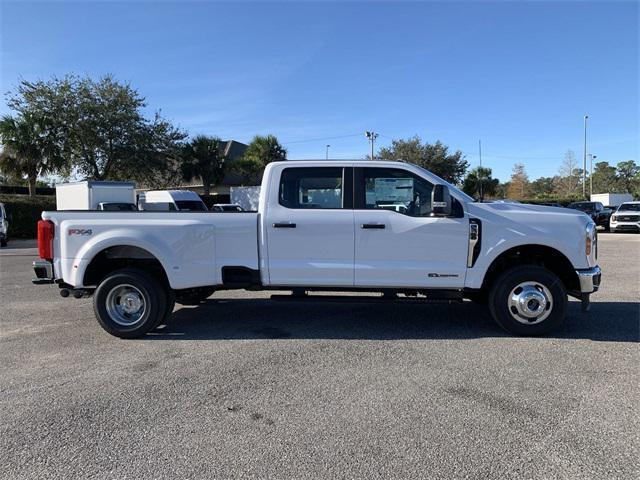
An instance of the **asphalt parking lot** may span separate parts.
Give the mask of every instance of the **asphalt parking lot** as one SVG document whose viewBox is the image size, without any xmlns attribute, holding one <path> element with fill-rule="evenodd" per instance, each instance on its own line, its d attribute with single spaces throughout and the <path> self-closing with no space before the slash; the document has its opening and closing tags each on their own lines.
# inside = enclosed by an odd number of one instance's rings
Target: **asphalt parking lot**
<svg viewBox="0 0 640 480">
<path fill-rule="evenodd" d="M 141 340 L 118 340 L 102 331 L 94 319 L 91 300 L 62 299 L 54 286 L 32 286 L 30 263 L 36 252 L 31 248 L 11 248 L 0 251 L 0 477 L 9 479 L 72 478 L 638 478 L 640 449 L 639 381 L 640 263 L 640 235 L 600 234 L 600 264 L 603 269 L 603 285 L 587 315 L 581 315 L 578 302 L 571 301 L 567 321 L 561 330 L 542 338 L 514 338 L 500 331 L 485 311 L 470 303 L 447 305 L 415 305 L 268 301 L 269 293 L 217 292 L 202 306 L 177 308 L 169 326 Z"/>
</svg>

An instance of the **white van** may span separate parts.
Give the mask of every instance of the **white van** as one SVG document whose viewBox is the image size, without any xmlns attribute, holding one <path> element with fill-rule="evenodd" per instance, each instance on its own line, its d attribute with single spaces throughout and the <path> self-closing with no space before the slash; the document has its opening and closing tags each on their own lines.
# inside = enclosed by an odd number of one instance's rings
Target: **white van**
<svg viewBox="0 0 640 480">
<path fill-rule="evenodd" d="M 154 211 L 208 211 L 207 207 L 201 199 L 195 192 L 183 190 L 159 190 L 155 191 L 140 192 L 137 205 L 139 210 Z"/>
</svg>

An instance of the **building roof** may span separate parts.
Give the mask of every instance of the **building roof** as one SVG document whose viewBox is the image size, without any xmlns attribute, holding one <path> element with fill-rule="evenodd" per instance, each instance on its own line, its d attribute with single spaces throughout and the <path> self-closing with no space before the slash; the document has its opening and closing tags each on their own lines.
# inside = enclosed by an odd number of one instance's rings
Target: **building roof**
<svg viewBox="0 0 640 480">
<path fill-rule="evenodd" d="M 224 145 L 224 154 L 229 160 L 233 161 L 243 156 L 247 149 L 249 145 L 233 140 L 226 140 L 228 141 L 223 141 Z"/>
</svg>

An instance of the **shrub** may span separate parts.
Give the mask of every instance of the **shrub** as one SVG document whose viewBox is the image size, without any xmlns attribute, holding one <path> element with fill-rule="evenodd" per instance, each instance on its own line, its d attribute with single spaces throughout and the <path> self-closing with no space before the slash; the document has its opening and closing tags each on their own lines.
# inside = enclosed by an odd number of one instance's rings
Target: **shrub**
<svg viewBox="0 0 640 480">
<path fill-rule="evenodd" d="M 37 234 L 37 222 L 41 217 L 42 211 L 49 210 L 56 210 L 56 205 L 55 196 L 41 195 L 34 196 L 20 195 L 0 194 L 0 202 L 5 204 L 7 214 L 11 216 L 9 227 L 9 238 L 35 238 Z"/>
</svg>

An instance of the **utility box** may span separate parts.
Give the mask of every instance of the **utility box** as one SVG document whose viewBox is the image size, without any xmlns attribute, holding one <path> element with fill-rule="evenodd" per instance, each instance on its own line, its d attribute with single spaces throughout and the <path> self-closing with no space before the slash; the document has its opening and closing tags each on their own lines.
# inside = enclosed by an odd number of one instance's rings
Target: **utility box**
<svg viewBox="0 0 640 480">
<path fill-rule="evenodd" d="M 592 194 L 589 199 L 593 202 L 601 202 L 604 206 L 611 207 L 617 207 L 623 203 L 633 201 L 633 195 L 626 193 L 604 193 L 600 194 Z"/>
<path fill-rule="evenodd" d="M 136 203 L 134 190 L 135 184 L 131 182 L 107 181 L 81 181 L 61 184 L 56 185 L 56 206 L 57 210 L 98 210 L 101 203 L 119 203 L 134 204 Z"/>
</svg>

